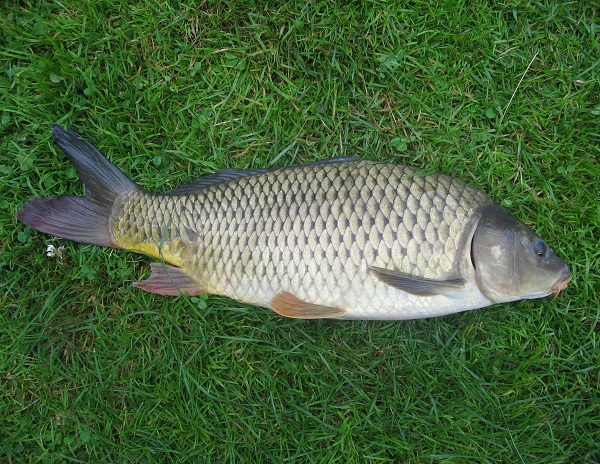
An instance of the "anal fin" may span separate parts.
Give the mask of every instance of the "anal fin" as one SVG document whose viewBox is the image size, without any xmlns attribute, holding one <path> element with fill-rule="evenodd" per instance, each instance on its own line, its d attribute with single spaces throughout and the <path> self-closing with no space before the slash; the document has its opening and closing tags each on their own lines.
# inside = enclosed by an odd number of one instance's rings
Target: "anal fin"
<svg viewBox="0 0 600 464">
<path fill-rule="evenodd" d="M 272 309 L 280 315 L 292 318 L 305 319 L 330 318 L 342 317 L 346 312 L 342 309 L 319 305 L 303 301 L 288 292 L 284 291 L 276 294 L 271 303 Z"/>
<path fill-rule="evenodd" d="M 199 295 L 205 292 L 197 285 L 199 284 L 179 268 L 162 263 L 152 262 L 150 267 L 151 269 L 151 275 L 146 279 L 132 284 L 134 286 L 148 292 L 158 294 L 170 296 L 178 296 L 182 294 L 193 296 Z"/>
</svg>

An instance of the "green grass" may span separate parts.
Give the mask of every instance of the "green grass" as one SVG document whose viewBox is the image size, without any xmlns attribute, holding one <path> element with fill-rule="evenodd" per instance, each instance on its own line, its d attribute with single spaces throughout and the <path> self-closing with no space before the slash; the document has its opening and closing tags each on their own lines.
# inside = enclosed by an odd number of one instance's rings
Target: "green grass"
<svg viewBox="0 0 600 464">
<path fill-rule="evenodd" d="M 203 462 L 376 463 L 380 462 L 509 463 L 596 463 L 600 459 L 599 300 L 600 234 L 600 17 L 592 2 L 411 2 L 306 0 L 285 2 L 217 1 L 8 1 L 0 6 L 0 458 L 4 462 Z M 73 167 L 50 139 L 50 125 L 59 122 L 75 128 L 146 189 L 164 191 L 218 168 L 285 165 L 344 155 L 415 165 L 455 175 L 483 189 L 539 232 L 572 267 L 573 281 L 558 298 L 522 302 L 436 319 L 400 322 L 297 321 L 222 298 L 176 299 L 143 293 L 129 285 L 147 275 L 148 259 L 131 253 L 78 244 L 37 233 L 14 219 L 18 207 L 31 196 L 83 192 Z M 64 259 L 46 257 L 46 245 L 64 246 Z"/>
</svg>

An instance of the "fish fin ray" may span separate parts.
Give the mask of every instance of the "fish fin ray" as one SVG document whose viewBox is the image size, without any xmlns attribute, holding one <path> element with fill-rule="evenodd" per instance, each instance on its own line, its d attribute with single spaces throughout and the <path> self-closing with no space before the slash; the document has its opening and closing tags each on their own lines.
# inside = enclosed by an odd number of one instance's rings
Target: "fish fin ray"
<svg viewBox="0 0 600 464">
<path fill-rule="evenodd" d="M 420 296 L 450 295 L 463 288 L 465 283 L 464 279 L 458 278 L 443 280 L 438 280 L 415 276 L 400 271 L 381 268 L 373 266 L 369 266 L 371 273 L 378 279 L 386 284 L 408 293 Z"/>
<path fill-rule="evenodd" d="M 333 164 L 359 161 L 360 157 L 350 156 L 321 160 L 311 163 L 292 166 L 277 167 L 264 169 L 243 169 L 229 168 L 218 171 L 214 173 L 205 175 L 189 182 L 185 183 L 166 193 L 168 195 L 191 195 L 200 193 L 206 188 L 243 178 L 274 171 L 290 169 L 307 166 Z"/>
<path fill-rule="evenodd" d="M 125 192 L 140 189 L 132 180 L 113 164 L 97 149 L 90 143 L 82 139 L 80 135 L 72 130 L 66 130 L 58 125 L 53 125 L 52 130 L 53 139 L 67 155 L 75 166 L 79 177 L 87 188 L 86 196 L 90 195 L 101 201 L 112 202 L 116 196 Z"/>
<path fill-rule="evenodd" d="M 151 274 L 147 279 L 131 284 L 135 287 L 151 293 L 172 296 L 186 295 L 190 296 L 194 296 L 207 293 L 201 289 L 196 281 L 182 271 L 180 268 L 162 263 L 152 262 L 150 266 L 151 270 Z"/>
<path fill-rule="evenodd" d="M 292 318 L 305 319 L 330 318 L 335 318 L 343 316 L 346 312 L 342 309 L 309 303 L 299 299 L 288 292 L 284 291 L 276 294 L 271 303 L 272 309 L 280 315 Z"/>
<path fill-rule="evenodd" d="M 16 214 L 19 221 L 34 228 L 40 232 L 79 242 L 118 248 L 118 244 L 114 243 L 109 230 L 108 224 L 112 205 L 107 205 L 89 197 L 71 196 L 60 196 L 38 197 L 28 200 Z"/>
<path fill-rule="evenodd" d="M 169 195 L 183 195 L 198 194 L 204 189 L 211 186 L 225 183 L 245 177 L 263 173 L 270 171 L 269 169 L 244 170 L 242 169 L 228 168 L 214 173 L 205 175 L 189 182 L 185 183 L 166 193 Z"/>
<path fill-rule="evenodd" d="M 115 199 L 124 192 L 140 188 L 115 166 L 110 163 L 99 151 L 88 142 L 81 139 L 76 132 L 54 125 L 52 131 L 55 142 L 61 147 L 74 164 L 81 179 L 86 187 L 86 196 L 56 196 L 32 198 L 21 207 L 16 216 L 23 223 L 41 232 L 80 242 L 113 247 L 119 247 L 112 239 L 109 226 L 110 217 Z"/>
<path fill-rule="evenodd" d="M 360 161 L 360 157 L 356 156 L 343 156 L 331 158 L 315 161 L 311 163 L 306 163 L 299 166 L 302 166 L 323 165 L 348 163 Z"/>
</svg>

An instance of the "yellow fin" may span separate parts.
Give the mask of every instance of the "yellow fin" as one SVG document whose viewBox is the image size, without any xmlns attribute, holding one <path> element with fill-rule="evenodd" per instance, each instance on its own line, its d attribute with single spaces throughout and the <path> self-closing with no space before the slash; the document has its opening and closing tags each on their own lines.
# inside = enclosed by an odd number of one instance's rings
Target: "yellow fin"
<svg viewBox="0 0 600 464">
<path fill-rule="evenodd" d="M 272 309 L 280 315 L 292 318 L 306 319 L 329 318 L 342 317 L 346 312 L 341 309 L 309 303 L 299 299 L 290 293 L 285 291 L 276 294 L 271 303 Z"/>
</svg>

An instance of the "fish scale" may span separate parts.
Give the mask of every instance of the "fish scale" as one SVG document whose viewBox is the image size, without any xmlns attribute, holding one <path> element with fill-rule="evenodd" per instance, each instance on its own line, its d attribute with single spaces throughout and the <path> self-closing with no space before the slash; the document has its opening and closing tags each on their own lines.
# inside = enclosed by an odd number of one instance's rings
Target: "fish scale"
<svg viewBox="0 0 600 464">
<path fill-rule="evenodd" d="M 413 306 L 416 312 L 423 310 L 418 304 L 427 302 L 383 284 L 368 273 L 367 266 L 388 267 L 430 278 L 445 279 L 453 272 L 458 272 L 465 253 L 464 244 L 480 209 L 493 201 L 484 193 L 457 179 L 441 175 L 425 176 L 408 167 L 361 161 L 324 165 L 308 165 L 268 172 L 206 187 L 196 195 L 162 196 L 141 192 L 127 193 L 114 214 L 113 239 L 123 248 L 136 248 L 190 271 L 203 290 L 268 307 L 276 292 L 287 291 L 302 299 L 319 305 L 342 307 L 349 317 L 387 315 L 396 308 Z M 190 239 L 190 230 L 201 231 L 196 241 Z M 355 303 L 362 294 L 366 301 L 357 309 Z"/>
<path fill-rule="evenodd" d="M 53 137 L 74 163 L 87 191 L 85 197 L 59 196 L 29 199 L 18 212 L 19 220 L 43 232 L 78 241 L 143 252 L 161 260 L 152 264 L 150 277 L 133 285 L 145 291 L 167 295 L 211 293 L 270 308 L 287 317 L 306 318 L 410 319 L 442 315 L 525 298 L 535 298 L 562 291 L 571 279 L 569 267 L 529 228 L 509 215 L 484 193 L 462 181 L 443 174 L 427 174 L 414 168 L 351 158 L 341 158 L 285 168 L 249 170 L 228 169 L 199 178 L 163 195 L 145 192 L 75 132 L 53 126 Z"/>
</svg>

